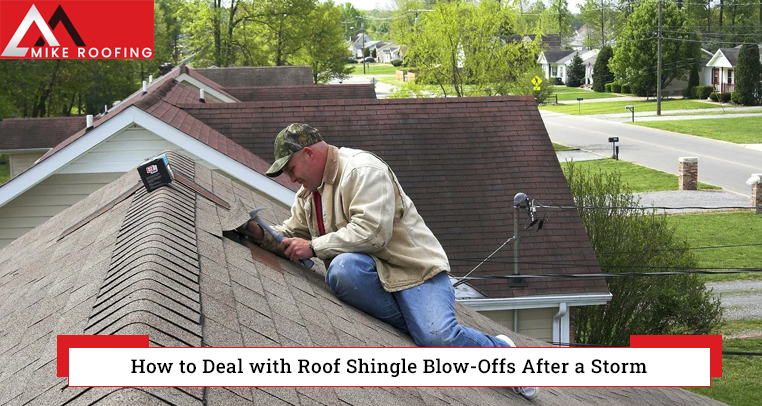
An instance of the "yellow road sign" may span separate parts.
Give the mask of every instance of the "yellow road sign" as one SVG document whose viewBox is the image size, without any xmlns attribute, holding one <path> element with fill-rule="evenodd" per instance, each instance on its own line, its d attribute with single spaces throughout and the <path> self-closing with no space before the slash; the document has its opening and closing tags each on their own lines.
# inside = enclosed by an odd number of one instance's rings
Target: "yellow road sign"
<svg viewBox="0 0 762 406">
<path fill-rule="evenodd" d="M 535 76 L 531 81 L 531 82 L 534 86 L 532 90 L 537 91 L 541 90 L 540 85 L 542 83 L 542 79 L 538 76 Z"/>
</svg>

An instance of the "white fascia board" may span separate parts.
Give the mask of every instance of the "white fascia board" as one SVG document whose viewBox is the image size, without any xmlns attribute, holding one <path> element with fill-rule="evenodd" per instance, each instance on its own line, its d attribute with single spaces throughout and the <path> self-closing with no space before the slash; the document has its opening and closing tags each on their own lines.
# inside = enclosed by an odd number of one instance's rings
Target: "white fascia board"
<svg viewBox="0 0 762 406">
<path fill-rule="evenodd" d="M 547 64 L 547 60 L 546 60 L 544 52 L 541 52 L 539 57 L 538 58 L 537 63 L 542 64 Z"/>
<path fill-rule="evenodd" d="M 0 187 L 0 208 L 7 203 L 55 173 L 63 167 L 73 161 L 133 122 L 133 118 L 128 109 L 118 114 L 82 136 L 43 161 L 33 166 Z M 130 107 L 136 110 L 138 108 Z"/>
<path fill-rule="evenodd" d="M 0 149 L 0 154 L 4 154 L 11 155 L 16 154 L 39 153 L 43 153 L 43 154 L 52 149 L 50 148 L 29 148 L 25 149 L 6 149 L 4 150 Z"/>
<path fill-rule="evenodd" d="M 489 311 L 523 309 L 544 308 L 557 308 L 561 303 L 565 303 L 569 306 L 585 306 L 607 304 L 614 296 L 610 293 L 599 293 L 595 294 L 563 295 L 534 296 L 507 298 L 462 299 L 456 301 L 476 311 Z"/>
<path fill-rule="evenodd" d="M 705 66 L 712 67 L 723 67 L 732 68 L 732 66 L 720 49 L 719 49 Z"/>
<path fill-rule="evenodd" d="M 278 183 L 214 149 L 148 113 L 131 105 L 130 109 L 134 109 L 133 114 L 135 123 L 183 149 L 191 154 L 200 158 L 240 181 L 289 207 L 293 205 L 295 198 L 295 192 Z"/>
<path fill-rule="evenodd" d="M 236 101 L 225 95 L 187 74 L 183 73 L 176 78 L 179 83 L 184 81 L 200 89 L 204 89 L 205 92 L 226 103 L 235 103 Z"/>
</svg>

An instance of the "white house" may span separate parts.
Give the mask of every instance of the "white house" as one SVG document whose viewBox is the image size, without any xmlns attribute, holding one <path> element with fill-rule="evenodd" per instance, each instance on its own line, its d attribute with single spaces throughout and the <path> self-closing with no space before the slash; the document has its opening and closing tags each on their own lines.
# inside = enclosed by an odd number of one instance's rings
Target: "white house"
<svg viewBox="0 0 762 406">
<path fill-rule="evenodd" d="M 733 92 L 735 89 L 735 69 L 737 64 L 740 46 L 733 48 L 721 48 L 716 52 L 706 65 L 710 70 L 710 80 L 708 84 L 714 86 L 716 92 Z M 762 43 L 759 48 L 762 50 Z M 762 62 L 762 57 L 759 58 Z"/>
<path fill-rule="evenodd" d="M 598 49 L 586 51 L 562 50 L 550 50 L 542 51 L 539 56 L 537 62 L 540 64 L 547 79 L 552 80 L 558 78 L 562 83 L 566 83 L 568 78 L 568 71 L 572 64 L 575 55 L 579 54 L 585 68 L 585 84 L 592 84 L 592 68 L 596 61 L 599 51 Z"/>
<path fill-rule="evenodd" d="M 398 59 L 402 59 L 400 53 L 400 46 L 396 44 L 392 43 L 387 43 L 382 46 L 377 48 L 377 62 L 386 63 L 391 63 L 392 60 Z"/>
</svg>

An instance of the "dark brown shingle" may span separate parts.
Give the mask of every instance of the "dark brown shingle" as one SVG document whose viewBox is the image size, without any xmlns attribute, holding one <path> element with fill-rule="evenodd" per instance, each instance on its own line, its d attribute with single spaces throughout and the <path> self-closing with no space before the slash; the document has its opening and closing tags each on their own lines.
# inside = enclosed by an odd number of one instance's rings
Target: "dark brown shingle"
<svg viewBox="0 0 762 406">
<path fill-rule="evenodd" d="M 85 129 L 86 121 L 85 117 L 57 117 L 53 118 L 29 118 L 17 119 L 9 118 L 3 119 L 0 123 L 0 150 L 46 149 L 52 148 L 59 143 L 81 129 Z"/>
<path fill-rule="evenodd" d="M 315 85 L 293 86 L 242 87 L 224 88 L 227 93 L 235 96 L 238 100 L 246 102 L 251 101 L 299 100 L 351 99 L 375 99 L 376 95 L 374 85 L 370 84 L 343 84 L 339 85 Z"/>
<path fill-rule="evenodd" d="M 540 202 L 573 205 L 572 197 L 536 105 L 531 97 L 370 100 L 335 100 L 247 103 L 211 107 L 197 104 L 178 106 L 265 160 L 272 160 L 274 135 L 291 122 L 306 122 L 318 128 L 329 143 L 374 152 L 389 163 L 426 222 L 443 245 L 450 259 L 454 275 L 463 276 L 513 234 L 513 196 L 521 191 Z M 521 274 L 600 272 L 596 259 L 578 214 L 573 211 L 562 211 L 555 214 L 540 232 L 522 230 L 527 215 L 521 217 Z M 535 295 L 608 292 L 604 279 L 530 279 L 528 288 L 510 288 L 506 279 L 470 282 L 485 295 L 494 298 Z M 505 275 L 513 272 L 512 247 L 508 246 L 477 270 L 472 276 Z"/>
</svg>

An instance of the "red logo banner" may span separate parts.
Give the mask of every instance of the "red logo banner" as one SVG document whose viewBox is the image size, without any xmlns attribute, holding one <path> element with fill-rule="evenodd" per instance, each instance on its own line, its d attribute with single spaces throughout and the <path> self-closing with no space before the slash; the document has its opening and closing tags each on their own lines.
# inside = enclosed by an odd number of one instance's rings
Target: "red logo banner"
<svg viewBox="0 0 762 406">
<path fill-rule="evenodd" d="M 710 348 L 710 377 L 722 377 L 722 335 L 630 335 L 630 348 Z"/>
<path fill-rule="evenodd" d="M 125 0 L 107 1 L 85 0 L 76 1 L 56 0 L 0 0 L 0 58 L 5 59 L 154 59 L 154 3 L 148 0 Z"/>
<path fill-rule="evenodd" d="M 57 377 L 69 377 L 69 348 L 149 348 L 149 335 L 57 335 Z"/>
</svg>

